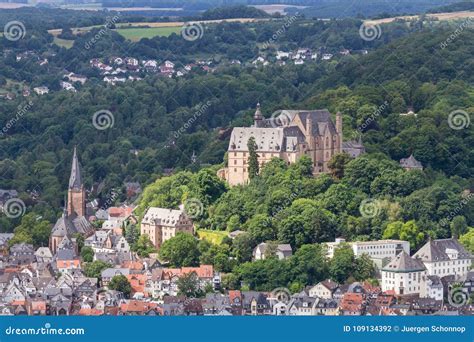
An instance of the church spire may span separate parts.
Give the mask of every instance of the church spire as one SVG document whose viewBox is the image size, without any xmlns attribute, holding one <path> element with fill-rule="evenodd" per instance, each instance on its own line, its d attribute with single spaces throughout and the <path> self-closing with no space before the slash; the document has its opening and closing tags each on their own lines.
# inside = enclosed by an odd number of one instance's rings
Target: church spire
<svg viewBox="0 0 474 342">
<path fill-rule="evenodd" d="M 80 166 L 77 155 L 76 147 L 75 145 L 74 150 L 73 158 L 70 177 L 69 182 L 69 189 L 81 189 L 82 187 L 82 181 L 80 169 Z"/>
</svg>

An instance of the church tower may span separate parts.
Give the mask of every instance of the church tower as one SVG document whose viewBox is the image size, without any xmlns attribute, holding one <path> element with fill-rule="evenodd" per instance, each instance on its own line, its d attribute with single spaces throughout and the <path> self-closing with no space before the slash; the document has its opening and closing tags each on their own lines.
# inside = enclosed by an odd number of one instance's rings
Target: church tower
<svg viewBox="0 0 474 342">
<path fill-rule="evenodd" d="M 67 211 L 67 215 L 86 216 L 86 197 L 84 185 L 83 186 L 81 175 L 80 166 L 77 155 L 76 147 L 74 147 L 74 151 L 68 190 Z"/>
</svg>

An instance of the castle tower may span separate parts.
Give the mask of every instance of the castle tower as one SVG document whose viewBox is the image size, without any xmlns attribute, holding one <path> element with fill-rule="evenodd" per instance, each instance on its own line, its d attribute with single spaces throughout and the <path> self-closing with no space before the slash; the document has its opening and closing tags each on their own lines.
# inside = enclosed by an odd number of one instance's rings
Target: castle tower
<svg viewBox="0 0 474 342">
<path fill-rule="evenodd" d="M 80 166 L 77 155 L 76 147 L 75 146 L 74 151 L 72 164 L 68 190 L 67 211 L 67 215 L 86 216 L 86 202 L 85 189 L 83 184 L 81 175 Z"/>
<path fill-rule="evenodd" d="M 260 109 L 260 103 L 257 103 L 257 107 L 254 116 L 254 126 L 257 127 L 261 127 L 263 119 L 263 116 Z"/>
</svg>

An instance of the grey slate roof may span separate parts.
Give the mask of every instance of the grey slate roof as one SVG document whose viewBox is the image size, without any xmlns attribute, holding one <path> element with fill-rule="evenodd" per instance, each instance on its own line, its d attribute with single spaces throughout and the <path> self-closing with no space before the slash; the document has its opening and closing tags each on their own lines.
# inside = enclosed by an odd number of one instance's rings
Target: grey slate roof
<svg viewBox="0 0 474 342">
<path fill-rule="evenodd" d="M 422 271 L 426 270 L 426 268 L 421 260 L 410 257 L 405 251 L 400 252 L 393 260 L 382 269 L 383 271 L 396 272 L 415 272 Z"/>
<path fill-rule="evenodd" d="M 81 189 L 82 187 L 82 181 L 80 169 L 80 166 L 77 155 L 76 147 L 74 147 L 74 151 L 72 164 L 70 177 L 69 184 L 69 189 Z"/>
<path fill-rule="evenodd" d="M 458 251 L 458 258 L 465 259 L 469 258 L 473 258 L 472 254 L 471 254 L 455 239 L 452 238 L 450 239 L 430 240 L 414 254 L 414 257 L 419 259 L 425 262 L 446 261 L 451 260 L 447 254 L 445 250 L 450 249 Z"/>
<path fill-rule="evenodd" d="M 93 232 L 94 228 L 86 218 L 82 216 L 72 215 L 68 215 L 65 212 L 58 220 L 54 226 L 52 232 L 52 236 L 60 236 L 58 237 L 69 235 L 73 235 L 77 233 L 88 235 Z"/>
<path fill-rule="evenodd" d="M 413 155 L 411 155 L 407 158 L 404 158 L 400 160 L 400 165 L 405 168 L 419 168 L 421 169 L 423 167 L 421 163 L 422 162 L 417 161 Z"/>
<path fill-rule="evenodd" d="M 293 122 L 295 117 L 299 117 L 305 130 L 308 117 L 312 123 L 312 135 L 317 136 L 324 135 L 327 130 L 335 135 L 336 131 L 335 126 L 331 119 L 331 115 L 327 109 L 322 110 L 285 110 L 280 112 L 278 116 L 262 120 L 258 123 L 258 127 L 236 127 L 233 129 L 229 144 L 229 151 L 248 151 L 247 144 L 250 137 L 254 137 L 257 145 L 257 152 L 270 152 L 295 151 L 298 144 L 305 142 L 305 136 L 298 126 Z"/>
</svg>

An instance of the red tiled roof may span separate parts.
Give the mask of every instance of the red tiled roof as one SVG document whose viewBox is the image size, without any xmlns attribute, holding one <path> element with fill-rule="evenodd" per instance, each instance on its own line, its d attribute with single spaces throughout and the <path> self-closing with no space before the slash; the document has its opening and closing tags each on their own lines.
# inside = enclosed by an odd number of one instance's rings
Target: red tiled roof
<svg viewBox="0 0 474 342">
<path fill-rule="evenodd" d="M 108 213 L 110 217 L 125 217 L 123 218 L 130 216 L 133 210 L 133 207 L 111 207 L 109 208 L 108 209 Z"/>
</svg>

